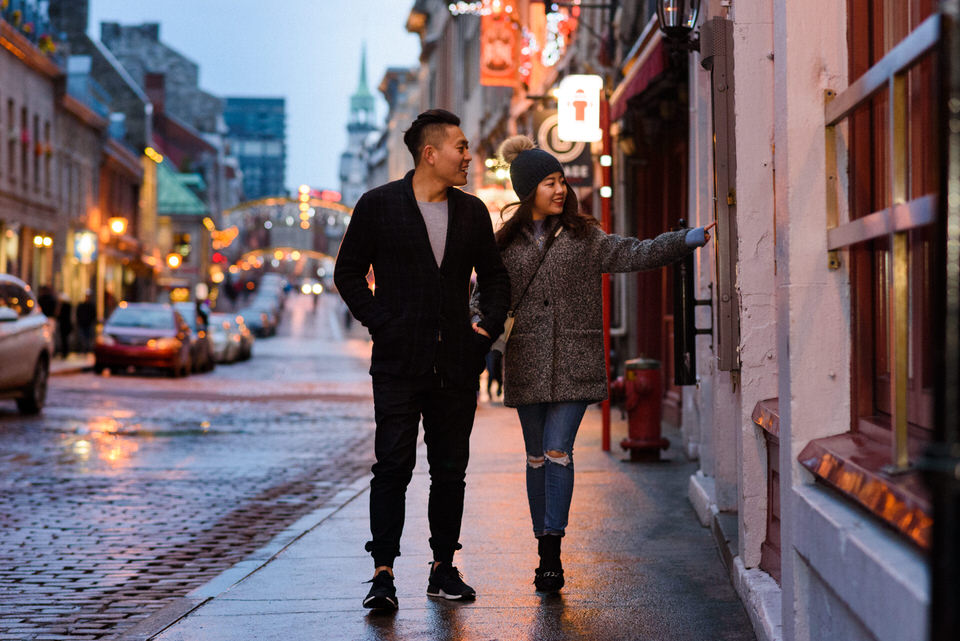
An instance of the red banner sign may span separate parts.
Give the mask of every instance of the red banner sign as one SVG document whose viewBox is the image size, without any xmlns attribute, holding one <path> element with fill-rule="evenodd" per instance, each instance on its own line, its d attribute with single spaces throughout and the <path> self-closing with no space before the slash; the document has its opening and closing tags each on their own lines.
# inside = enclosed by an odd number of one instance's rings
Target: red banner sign
<svg viewBox="0 0 960 641">
<path fill-rule="evenodd" d="M 500 11 L 481 16 L 480 84 L 486 86 L 512 86 L 516 85 L 520 48 L 520 38 L 519 29 L 507 11 Z"/>
</svg>

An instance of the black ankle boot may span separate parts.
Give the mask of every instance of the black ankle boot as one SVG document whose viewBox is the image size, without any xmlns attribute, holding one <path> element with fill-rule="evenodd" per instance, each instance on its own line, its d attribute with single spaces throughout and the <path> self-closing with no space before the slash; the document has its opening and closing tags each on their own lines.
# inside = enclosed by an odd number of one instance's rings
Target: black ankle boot
<svg viewBox="0 0 960 641">
<path fill-rule="evenodd" d="M 562 537 L 554 535 L 538 536 L 538 551 L 540 558 L 540 566 L 535 571 L 534 585 L 538 591 L 551 593 L 559 591 L 564 584 L 563 572 L 560 555 Z"/>
</svg>

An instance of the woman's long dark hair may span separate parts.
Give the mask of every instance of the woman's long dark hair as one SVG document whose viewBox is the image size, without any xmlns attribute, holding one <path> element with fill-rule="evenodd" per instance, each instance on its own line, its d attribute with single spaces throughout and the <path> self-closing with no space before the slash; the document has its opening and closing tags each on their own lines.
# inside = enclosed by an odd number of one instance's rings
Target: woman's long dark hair
<svg viewBox="0 0 960 641">
<path fill-rule="evenodd" d="M 532 228 L 533 222 L 532 211 L 537 189 L 534 189 L 532 193 L 522 200 L 504 206 L 501 211 L 501 220 L 512 210 L 512 215 L 501 227 L 496 233 L 495 238 L 499 248 L 504 249 L 512 243 L 524 227 Z M 598 226 L 599 222 L 593 217 L 580 211 L 579 202 L 574 189 L 567 184 L 567 191 L 562 211 L 559 215 L 559 223 L 576 238 L 583 238 L 592 227 Z"/>
</svg>

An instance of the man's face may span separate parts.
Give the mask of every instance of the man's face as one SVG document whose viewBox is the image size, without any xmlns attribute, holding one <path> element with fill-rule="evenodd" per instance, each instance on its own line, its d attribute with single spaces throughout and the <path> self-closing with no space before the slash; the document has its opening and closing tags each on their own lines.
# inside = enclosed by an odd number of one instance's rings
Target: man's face
<svg viewBox="0 0 960 641">
<path fill-rule="evenodd" d="M 430 149 L 425 152 L 431 160 L 430 165 L 435 176 L 450 186 L 461 186 L 467 184 L 467 171 L 472 158 L 469 152 L 469 144 L 463 132 L 458 126 L 449 125 L 444 128 L 444 136 L 441 143 L 434 145 L 429 145 Z"/>
</svg>

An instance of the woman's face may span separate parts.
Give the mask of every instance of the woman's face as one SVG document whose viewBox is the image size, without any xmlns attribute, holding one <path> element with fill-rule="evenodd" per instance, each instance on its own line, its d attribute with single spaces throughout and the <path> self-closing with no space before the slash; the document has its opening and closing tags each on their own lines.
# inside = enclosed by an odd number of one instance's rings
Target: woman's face
<svg viewBox="0 0 960 641">
<path fill-rule="evenodd" d="M 562 213 L 568 187 L 561 172 L 557 171 L 548 175 L 538 184 L 532 209 L 535 217 L 542 217 Z"/>
</svg>

